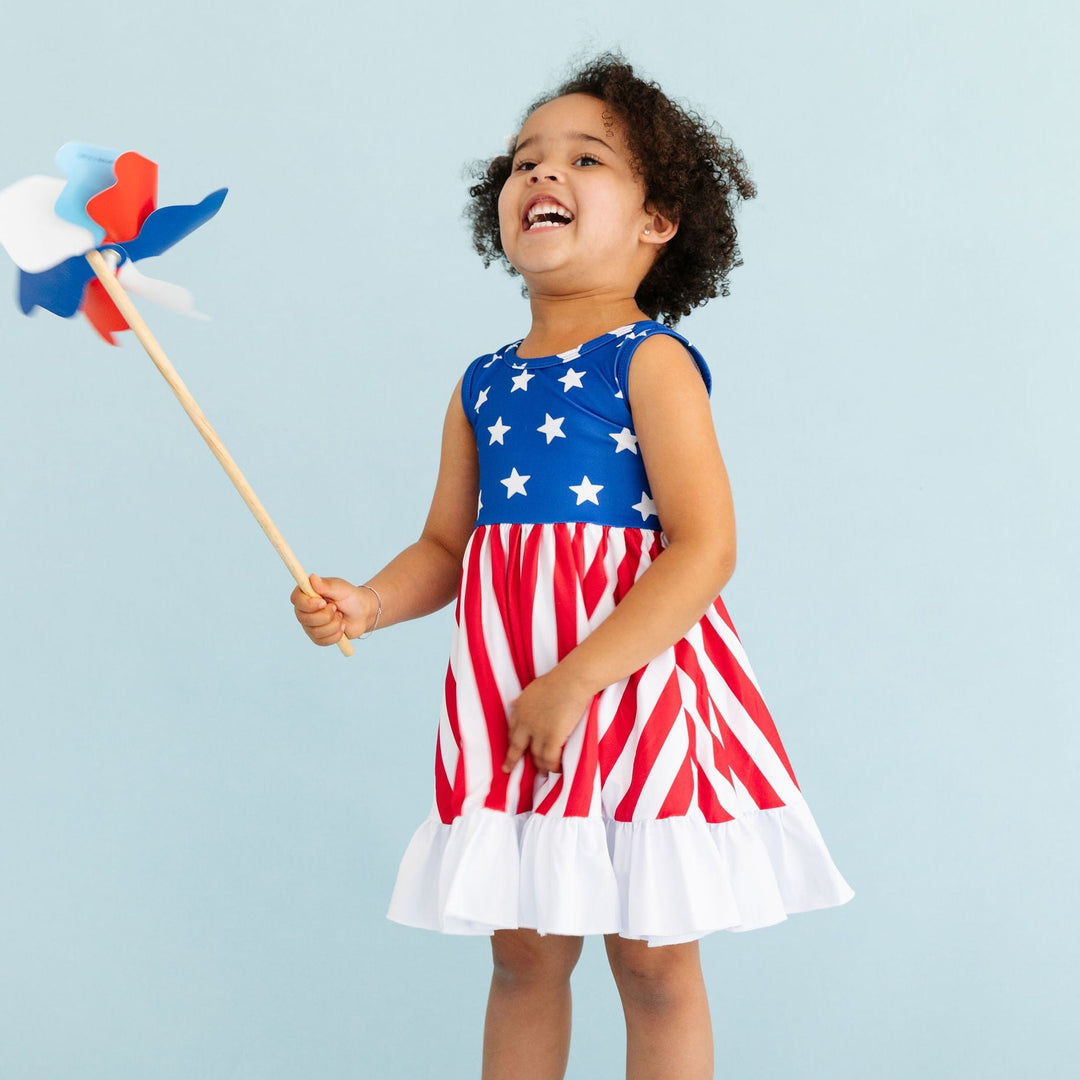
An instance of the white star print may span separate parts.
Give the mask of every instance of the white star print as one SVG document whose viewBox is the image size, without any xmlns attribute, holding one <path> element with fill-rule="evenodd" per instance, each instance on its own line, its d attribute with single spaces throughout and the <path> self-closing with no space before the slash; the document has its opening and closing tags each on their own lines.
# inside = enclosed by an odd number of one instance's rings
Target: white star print
<svg viewBox="0 0 1080 1080">
<path fill-rule="evenodd" d="M 527 391 L 528 387 L 528 382 L 536 376 L 526 371 L 519 375 L 512 378 L 513 387 L 511 393 L 518 390 Z"/>
<path fill-rule="evenodd" d="M 487 401 L 488 391 L 490 390 L 490 386 L 481 391 L 475 406 L 475 411 L 478 412 L 483 404 Z"/>
<path fill-rule="evenodd" d="M 599 505 L 597 493 L 603 489 L 604 485 L 597 485 L 590 482 L 587 476 L 584 476 L 580 485 L 569 485 L 570 490 L 574 491 L 577 496 L 577 501 L 576 505 L 581 505 L 587 501 L 591 502 L 595 505 Z"/>
<path fill-rule="evenodd" d="M 501 415 L 497 420 L 495 425 L 487 427 L 491 437 L 488 445 L 492 445 L 497 442 L 501 445 L 505 445 L 503 437 L 512 427 L 503 424 Z"/>
<path fill-rule="evenodd" d="M 501 480 L 501 483 L 507 487 L 507 499 L 516 494 L 528 495 L 525 489 L 525 483 L 532 477 L 529 475 L 522 475 L 517 472 L 516 467 L 514 467 L 510 476 Z"/>
<path fill-rule="evenodd" d="M 573 388 L 583 388 L 581 380 L 587 372 L 577 372 L 571 367 L 564 376 L 557 381 L 564 384 L 564 393 Z"/>
<path fill-rule="evenodd" d="M 478 494 L 478 513 L 483 510 L 482 492 Z"/>
<path fill-rule="evenodd" d="M 553 418 L 545 411 L 545 423 L 536 430 L 546 435 L 547 444 L 550 444 L 554 438 L 566 438 L 565 433 L 561 430 L 561 426 L 566 417 L 558 418 Z"/>
<path fill-rule="evenodd" d="M 636 436 L 627 428 L 623 427 L 620 433 L 609 433 L 609 437 L 613 438 L 616 442 L 616 454 L 625 450 L 631 451 L 634 455 L 638 454 L 637 446 L 638 440 Z"/>
<path fill-rule="evenodd" d="M 652 498 L 643 490 L 640 502 L 632 505 L 632 508 L 638 511 L 641 515 L 644 522 L 649 516 L 656 515 L 656 505 Z"/>
<path fill-rule="evenodd" d="M 571 361 L 580 357 L 580 352 L 579 348 L 575 348 L 556 355 L 564 361 Z"/>
</svg>

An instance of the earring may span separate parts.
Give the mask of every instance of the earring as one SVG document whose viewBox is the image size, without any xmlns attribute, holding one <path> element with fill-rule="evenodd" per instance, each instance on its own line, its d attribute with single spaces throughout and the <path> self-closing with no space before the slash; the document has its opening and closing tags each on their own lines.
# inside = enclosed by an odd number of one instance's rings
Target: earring
<svg viewBox="0 0 1080 1080">
<path fill-rule="evenodd" d="M 649 227 L 645 227 L 644 232 L 647 235 L 651 233 L 651 229 Z"/>
</svg>

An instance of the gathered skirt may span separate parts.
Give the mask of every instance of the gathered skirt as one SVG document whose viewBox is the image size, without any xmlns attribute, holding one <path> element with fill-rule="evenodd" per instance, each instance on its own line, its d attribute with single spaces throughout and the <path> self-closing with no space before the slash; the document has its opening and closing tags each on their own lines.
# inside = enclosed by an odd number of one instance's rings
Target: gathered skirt
<svg viewBox="0 0 1080 1080">
<path fill-rule="evenodd" d="M 684 637 L 632 675 L 597 694 L 564 745 L 561 773 L 539 775 L 527 754 L 508 775 L 501 768 L 508 747 L 507 707 L 531 680 L 547 672 L 609 614 L 665 547 L 659 531 L 579 523 L 478 525 L 465 553 L 435 758 L 435 798 L 430 814 L 412 837 L 401 864 L 387 916 L 399 923 L 455 934 L 489 934 L 497 929 L 524 928 L 560 935 L 615 934 L 659 945 L 690 941 L 720 929 L 739 931 L 773 925 L 793 913 L 845 904 L 854 894 L 836 868 L 795 779 L 795 775 L 726 608 L 719 597 Z"/>
</svg>

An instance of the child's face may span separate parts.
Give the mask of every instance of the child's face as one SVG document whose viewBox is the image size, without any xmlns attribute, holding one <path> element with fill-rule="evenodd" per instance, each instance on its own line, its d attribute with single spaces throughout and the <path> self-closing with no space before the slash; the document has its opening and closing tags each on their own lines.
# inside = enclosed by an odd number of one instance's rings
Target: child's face
<svg viewBox="0 0 1080 1080">
<path fill-rule="evenodd" d="M 580 93 L 554 99 L 530 113 L 518 136 L 512 171 L 499 196 L 500 238 L 510 263 L 523 275 L 532 295 L 547 291 L 563 294 L 602 287 L 629 288 L 631 297 L 654 260 L 656 248 L 643 231 L 654 222 L 644 205 L 644 185 L 633 167 L 621 124 L 602 101 Z"/>
</svg>

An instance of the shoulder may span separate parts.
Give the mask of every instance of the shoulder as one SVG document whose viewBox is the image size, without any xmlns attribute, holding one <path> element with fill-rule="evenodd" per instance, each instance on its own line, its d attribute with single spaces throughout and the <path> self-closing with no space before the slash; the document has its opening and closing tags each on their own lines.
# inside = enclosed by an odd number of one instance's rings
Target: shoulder
<svg viewBox="0 0 1080 1080">
<path fill-rule="evenodd" d="M 620 352 L 616 377 L 624 393 L 630 393 L 631 371 L 635 382 L 641 382 L 640 376 L 661 379 L 665 377 L 679 378 L 689 377 L 699 388 L 703 382 L 706 395 L 711 391 L 712 379 L 707 363 L 699 350 L 680 334 L 660 323 L 651 322 L 642 324 L 638 332 L 629 336 Z"/>
<path fill-rule="evenodd" d="M 480 381 L 483 377 L 486 371 L 501 361 L 503 353 L 521 342 L 513 342 L 492 353 L 482 354 L 470 362 L 465 371 L 460 382 L 460 397 L 467 416 L 470 412 L 470 407 L 475 404 L 483 385 Z"/>
</svg>

